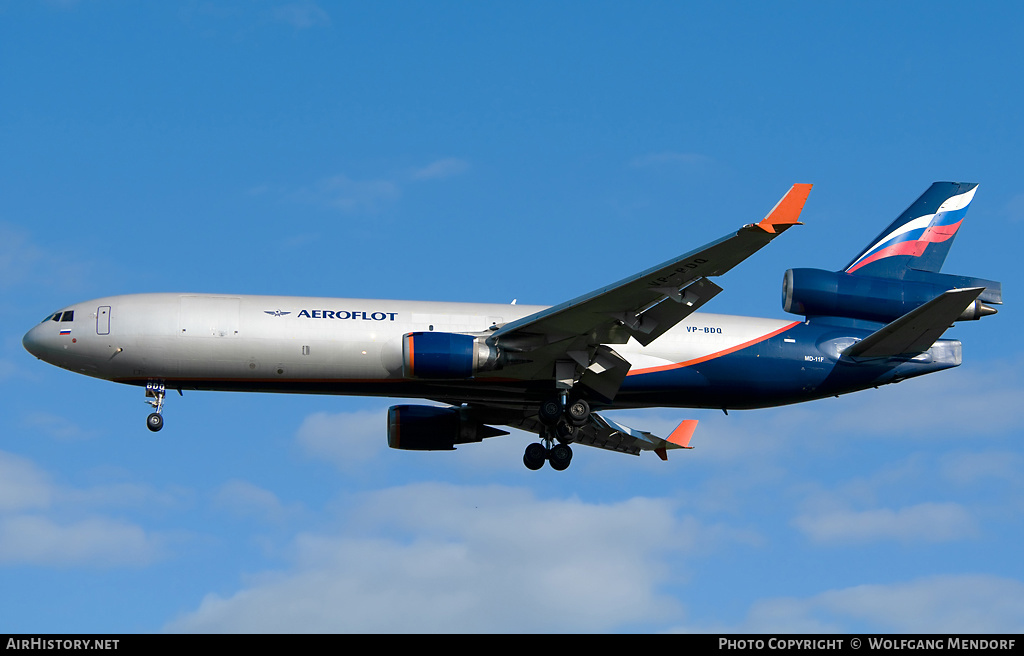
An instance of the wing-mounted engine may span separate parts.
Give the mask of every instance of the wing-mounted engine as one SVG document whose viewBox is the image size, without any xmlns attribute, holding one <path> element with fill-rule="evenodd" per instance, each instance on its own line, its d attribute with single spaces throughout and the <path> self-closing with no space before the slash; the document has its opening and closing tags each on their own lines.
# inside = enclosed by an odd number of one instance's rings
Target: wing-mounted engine
<svg viewBox="0 0 1024 656">
<path fill-rule="evenodd" d="M 488 426 L 473 418 L 465 408 L 457 407 L 442 407 L 411 405 L 400 405 L 389 408 L 388 415 L 388 445 L 392 448 L 404 450 L 453 450 L 455 444 L 479 442 L 488 437 L 507 435 L 507 431 Z"/>
<path fill-rule="evenodd" d="M 415 332 L 406 334 L 403 339 L 403 375 L 408 378 L 439 379 L 468 379 L 479 373 L 500 369 L 504 364 L 501 351 L 495 346 L 486 342 L 484 338 L 465 334 L 437 332 Z"/>
<path fill-rule="evenodd" d="M 957 317 L 956 321 L 973 320 L 998 312 L 986 303 L 1002 304 L 1001 283 L 982 279 L 921 271 L 908 271 L 904 279 L 884 278 L 806 268 L 787 270 L 784 276 L 782 299 L 784 311 L 809 317 L 838 317 L 888 323 L 927 303 L 953 289 L 983 287 L 985 291 Z"/>
</svg>

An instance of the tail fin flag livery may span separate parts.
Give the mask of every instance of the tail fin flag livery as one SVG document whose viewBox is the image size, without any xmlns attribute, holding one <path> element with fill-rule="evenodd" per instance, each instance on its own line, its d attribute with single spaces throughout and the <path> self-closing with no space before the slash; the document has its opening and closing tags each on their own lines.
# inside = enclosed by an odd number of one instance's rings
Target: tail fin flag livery
<svg viewBox="0 0 1024 656">
<path fill-rule="evenodd" d="M 938 273 L 943 264 L 958 230 L 978 187 L 977 183 L 935 182 L 843 270 L 847 273 L 878 277 L 903 279 L 906 269 Z"/>
<path fill-rule="evenodd" d="M 860 391 L 958 366 L 962 360 L 961 341 L 942 337 L 954 323 L 994 315 L 1003 298 L 1000 282 L 939 272 L 979 185 L 937 181 L 842 270 L 788 269 L 783 276 L 783 309 L 803 318 L 776 319 L 706 313 L 701 309 L 725 289 L 716 281 L 797 224 L 812 185 L 794 184 L 762 221 L 742 224 L 718 240 L 555 306 L 331 298 L 164 293 L 112 296 L 67 306 L 49 315 L 25 335 L 22 343 L 33 356 L 73 372 L 143 388 L 153 411 L 146 424 L 153 433 L 162 429 L 166 389 L 418 398 L 448 405 L 397 405 L 388 410 L 386 428 L 390 448 L 439 452 L 509 434 L 498 426 L 517 428 L 540 437 L 527 446 L 522 460 L 527 469 L 567 469 L 576 445 L 635 455 L 651 451 L 664 461 L 673 449 L 688 454 L 698 421 L 686 418 L 665 438 L 611 419 L 607 411 L 656 407 L 737 410 L 781 406 Z M 585 268 L 561 267 L 552 281 L 628 257 L 614 248 L 594 249 Z"/>
</svg>

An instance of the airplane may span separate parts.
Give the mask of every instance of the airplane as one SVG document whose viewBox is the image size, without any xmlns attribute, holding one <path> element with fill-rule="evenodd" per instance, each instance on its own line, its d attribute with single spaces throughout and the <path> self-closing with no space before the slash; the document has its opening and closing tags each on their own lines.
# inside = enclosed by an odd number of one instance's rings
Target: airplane
<svg viewBox="0 0 1024 656">
<path fill-rule="evenodd" d="M 687 449 L 698 422 L 684 419 L 666 438 L 622 425 L 600 412 L 625 408 L 670 407 L 730 410 L 772 407 L 849 393 L 958 366 L 962 360 L 961 341 L 940 338 L 953 323 L 993 315 L 1002 300 L 1001 283 L 939 272 L 978 186 L 973 183 L 935 182 L 843 268 L 836 271 L 800 268 L 784 272 L 783 310 L 802 317 L 794 321 L 696 312 L 723 290 L 714 281 L 798 223 L 812 185 L 795 184 L 765 217 L 706 245 L 595 291 L 552 307 L 544 306 L 184 293 L 156 293 L 113 296 L 71 305 L 49 315 L 24 336 L 23 345 L 36 358 L 77 373 L 145 388 L 149 430 L 160 431 L 167 389 L 359 395 L 425 399 L 446 405 L 395 405 L 387 413 L 388 446 L 405 450 L 446 450 L 509 433 L 498 426 L 525 430 L 541 438 L 527 447 L 522 461 L 530 469 L 567 469 L 573 456 L 571 445 L 584 445 L 635 455 L 651 450 L 665 461 L 669 450 Z"/>
</svg>

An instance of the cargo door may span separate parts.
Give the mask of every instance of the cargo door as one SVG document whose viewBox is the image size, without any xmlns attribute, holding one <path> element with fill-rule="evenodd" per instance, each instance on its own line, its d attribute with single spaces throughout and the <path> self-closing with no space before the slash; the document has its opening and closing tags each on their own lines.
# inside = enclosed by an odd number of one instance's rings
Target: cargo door
<svg viewBox="0 0 1024 656">
<path fill-rule="evenodd" d="M 110 306 L 100 306 L 97 311 L 96 318 L 96 330 L 98 335 L 109 335 L 110 331 Z"/>
</svg>

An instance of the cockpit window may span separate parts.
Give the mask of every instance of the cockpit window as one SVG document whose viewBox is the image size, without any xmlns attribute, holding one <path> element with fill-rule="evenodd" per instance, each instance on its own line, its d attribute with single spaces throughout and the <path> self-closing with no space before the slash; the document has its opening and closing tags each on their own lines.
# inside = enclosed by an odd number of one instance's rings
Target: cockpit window
<svg viewBox="0 0 1024 656">
<path fill-rule="evenodd" d="M 43 320 L 44 324 L 46 321 L 63 322 L 72 322 L 74 319 L 74 310 L 68 310 L 70 311 L 57 312 L 49 316 Z"/>
</svg>

